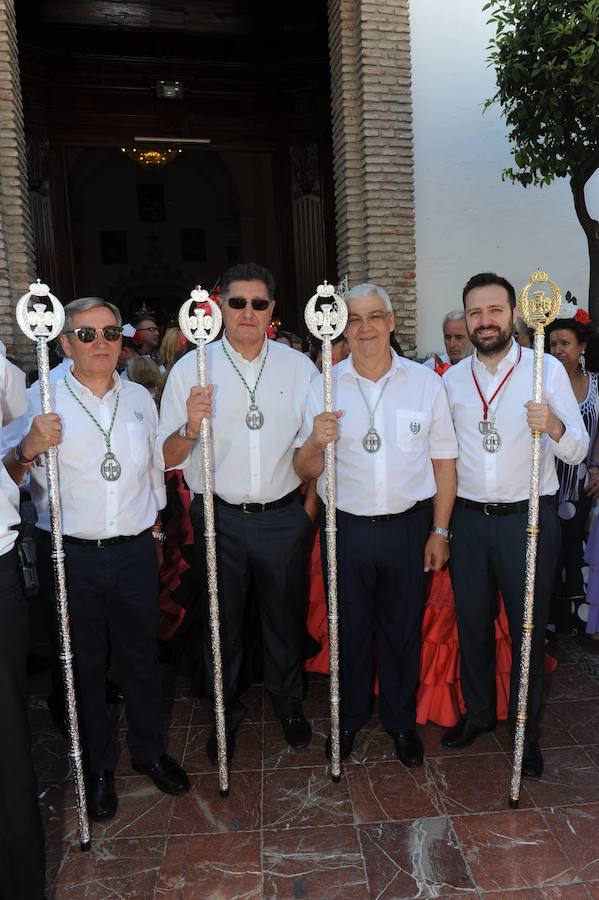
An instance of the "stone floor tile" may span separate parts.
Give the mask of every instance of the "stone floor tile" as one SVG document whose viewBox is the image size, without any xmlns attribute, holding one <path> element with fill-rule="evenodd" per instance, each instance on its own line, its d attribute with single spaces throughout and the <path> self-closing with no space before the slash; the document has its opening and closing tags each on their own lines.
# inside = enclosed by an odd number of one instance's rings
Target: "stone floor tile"
<svg viewBox="0 0 599 900">
<path fill-rule="evenodd" d="M 345 772 L 351 795 L 356 823 L 380 822 L 429 817 L 444 815 L 445 808 L 440 798 L 437 784 L 428 765 L 407 770 L 397 759 L 391 762 L 370 762 L 366 764 L 353 764 L 346 766 Z"/>
<path fill-rule="evenodd" d="M 599 802 L 585 805 L 556 807 L 544 810 L 544 816 L 554 836 L 572 863 L 582 882 L 594 881 L 599 882 Z"/>
<path fill-rule="evenodd" d="M 262 878 L 260 868 L 260 835 L 254 831 L 232 835 L 227 834 L 198 835 L 181 837 L 175 836 L 169 837 L 156 893 L 157 900 L 197 900 L 240 898 L 244 900 L 261 900 Z"/>
<path fill-rule="evenodd" d="M 262 725 L 243 722 L 239 728 L 236 736 L 234 756 L 231 765 L 231 771 L 236 772 L 248 770 L 262 770 Z M 208 773 L 213 773 L 217 770 L 206 755 L 206 745 L 212 726 L 208 725 L 199 727 L 191 726 L 184 761 L 184 767 L 189 774 Z"/>
<path fill-rule="evenodd" d="M 505 808 L 509 797 L 511 777 L 511 763 L 503 753 L 476 756 L 468 755 L 443 759 L 431 759 L 428 763 L 440 797 L 448 814 L 468 813 L 498 810 Z M 532 805 L 526 786 L 522 785 L 520 804 L 523 807 Z"/>
<path fill-rule="evenodd" d="M 281 900 L 300 898 L 325 898 L 329 900 L 368 900 L 369 894 L 361 849 L 355 828 L 351 826 L 295 828 L 284 831 L 268 831 L 264 832 L 263 861 L 264 882 L 263 897 Z"/>
<path fill-rule="evenodd" d="M 449 820 L 445 817 L 417 819 L 406 823 L 385 823 L 359 826 L 359 833 L 365 859 L 371 894 L 376 900 L 395 900 L 411 898 L 429 898 L 441 896 L 461 896 L 466 893 L 476 897 L 475 888 Z"/>
<path fill-rule="evenodd" d="M 331 779 L 330 770 L 324 766 L 316 767 L 285 769 L 264 772 L 263 785 L 263 819 L 264 829 L 283 829 L 298 827 L 353 824 L 352 806 L 346 778 L 342 775 L 340 783 L 334 784 Z"/>
<path fill-rule="evenodd" d="M 587 802 L 599 800 L 599 779 L 597 769 L 583 748 L 575 746 L 573 747 L 544 751 L 544 771 L 541 779 L 526 779 L 526 788 L 536 806 L 540 807 Z"/>
<path fill-rule="evenodd" d="M 90 853 L 81 853 L 78 847 L 72 845 L 54 885 L 54 896 L 59 900 L 85 900 L 105 900 L 109 897 L 144 900 L 153 896 L 163 857 L 166 839 L 163 835 L 159 837 L 111 840 L 94 840 Z"/>
<path fill-rule="evenodd" d="M 230 795 L 224 798 L 220 796 L 218 776 L 216 772 L 191 776 L 191 789 L 189 793 L 177 799 L 170 824 L 169 834 L 187 835 L 221 833 L 231 833 L 255 830 L 261 826 L 261 772 L 242 772 L 232 771 L 229 784 Z"/>
<path fill-rule="evenodd" d="M 483 890 L 497 890 L 565 884 L 578 881 L 576 874 L 538 810 L 517 809 L 476 815 L 452 817 L 453 825 L 463 848 L 464 855 L 477 887 Z"/>
</svg>

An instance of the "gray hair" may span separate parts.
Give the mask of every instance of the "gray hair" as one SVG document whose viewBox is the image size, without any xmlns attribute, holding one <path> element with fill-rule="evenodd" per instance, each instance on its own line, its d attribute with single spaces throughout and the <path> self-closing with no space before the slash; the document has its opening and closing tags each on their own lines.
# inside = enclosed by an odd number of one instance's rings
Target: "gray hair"
<svg viewBox="0 0 599 900">
<path fill-rule="evenodd" d="M 446 324 L 451 321 L 465 320 L 465 312 L 463 308 L 450 310 L 443 318 L 442 327 L 444 329 Z"/>
<path fill-rule="evenodd" d="M 393 309 L 389 295 L 384 288 L 372 283 L 363 283 L 355 286 L 345 295 L 345 301 L 354 300 L 361 300 L 371 294 L 375 294 L 384 302 L 387 312 L 392 313 Z"/>
<path fill-rule="evenodd" d="M 78 313 L 101 307 L 110 309 L 114 315 L 118 325 L 122 326 L 122 317 L 120 311 L 117 307 L 101 298 L 97 297 L 84 297 L 72 301 L 65 305 L 64 309 L 65 315 L 65 319 L 61 335 L 72 330 L 72 326 L 73 316 Z M 55 346 L 55 351 L 59 357 L 65 358 L 61 343 L 57 338 Z"/>
</svg>

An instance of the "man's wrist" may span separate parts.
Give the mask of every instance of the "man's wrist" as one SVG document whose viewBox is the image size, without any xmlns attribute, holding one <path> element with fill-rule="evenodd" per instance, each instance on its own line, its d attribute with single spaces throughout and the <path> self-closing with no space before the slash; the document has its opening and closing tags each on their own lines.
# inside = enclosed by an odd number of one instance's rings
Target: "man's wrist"
<svg viewBox="0 0 599 900">
<path fill-rule="evenodd" d="M 199 436 L 199 432 L 194 434 L 194 429 L 190 428 L 189 423 L 185 423 L 179 430 L 178 435 L 183 439 L 187 441 L 196 441 Z"/>
</svg>

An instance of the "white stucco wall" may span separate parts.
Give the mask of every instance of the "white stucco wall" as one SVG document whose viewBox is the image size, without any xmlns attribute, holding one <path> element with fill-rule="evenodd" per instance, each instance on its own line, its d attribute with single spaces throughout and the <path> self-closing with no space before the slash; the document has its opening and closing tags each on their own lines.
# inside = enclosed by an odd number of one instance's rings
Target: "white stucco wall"
<svg viewBox="0 0 599 900">
<path fill-rule="evenodd" d="M 569 288 L 586 307 L 588 287 L 588 260 L 585 236 L 575 216 L 569 184 L 564 179 L 547 187 L 526 189 L 501 181 L 501 169 L 511 164 L 509 148 L 499 106 L 490 107 L 483 115 L 482 102 L 495 93 L 494 72 L 486 64 L 487 46 L 494 29 L 486 24 L 487 14 L 482 12 L 483 0 L 411 0 L 418 312 L 418 355 L 442 348 L 441 319 L 446 311 L 461 306 L 461 291 L 470 274 L 492 270 L 508 277 L 519 291 L 536 268 L 544 267 L 565 292 Z M 599 187 L 595 176 L 588 202 L 599 206 Z"/>
</svg>

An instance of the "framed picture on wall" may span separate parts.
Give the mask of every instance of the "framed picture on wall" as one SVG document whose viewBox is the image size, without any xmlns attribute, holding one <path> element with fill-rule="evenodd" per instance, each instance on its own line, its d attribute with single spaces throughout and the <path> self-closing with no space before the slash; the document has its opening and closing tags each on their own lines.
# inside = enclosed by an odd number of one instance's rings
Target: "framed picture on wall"
<svg viewBox="0 0 599 900">
<path fill-rule="evenodd" d="M 127 233 L 123 230 L 109 230 L 107 231 L 100 231 L 100 247 L 102 264 L 108 265 L 113 264 L 128 264 Z"/>
<path fill-rule="evenodd" d="M 166 220 L 165 209 L 164 184 L 137 184 L 138 204 L 138 212 L 139 220 L 143 222 L 157 222 Z"/>
<path fill-rule="evenodd" d="M 206 261 L 206 238 L 204 229 L 198 228 L 181 228 L 180 233 L 181 261 L 185 262 Z"/>
</svg>

